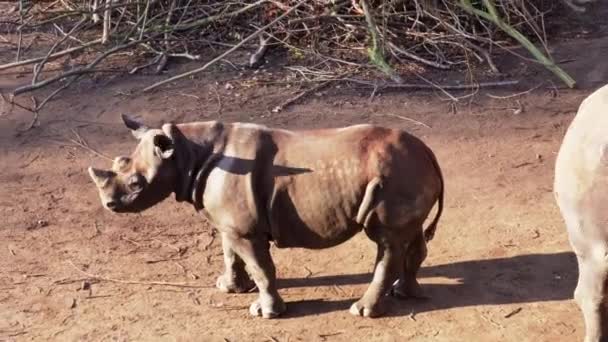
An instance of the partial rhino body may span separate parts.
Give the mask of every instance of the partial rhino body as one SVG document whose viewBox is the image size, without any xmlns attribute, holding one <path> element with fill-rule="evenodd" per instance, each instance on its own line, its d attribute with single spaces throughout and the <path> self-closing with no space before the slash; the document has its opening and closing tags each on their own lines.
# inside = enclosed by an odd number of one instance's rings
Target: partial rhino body
<svg viewBox="0 0 608 342">
<path fill-rule="evenodd" d="M 586 7 L 588 4 L 596 2 L 598 0 L 562 0 L 563 2 L 573 10 L 579 12 L 584 12 L 586 11 Z"/>
<path fill-rule="evenodd" d="M 586 98 L 580 106 L 577 114 L 569 127 L 557 156 L 555 169 L 554 192 L 559 208 L 566 225 L 570 243 L 577 257 L 579 272 L 578 284 L 573 295 L 582 312 L 586 327 L 585 342 L 608 342 L 608 174 L 608 86 L 604 86 Z"/>
<path fill-rule="evenodd" d="M 269 250 L 269 241 L 279 247 L 326 248 L 340 244 L 362 230 L 377 244 L 378 252 L 373 280 L 362 298 L 351 306 L 350 313 L 363 316 L 377 316 L 383 313 L 383 296 L 389 292 L 401 296 L 424 296 L 415 276 L 427 253 L 426 242 L 432 238 L 442 211 L 444 187 L 441 171 L 433 152 L 419 139 L 403 131 L 368 125 L 360 125 L 336 129 L 290 131 L 243 123 L 202 122 L 163 125 L 161 129 L 150 129 L 123 115 L 123 120 L 140 142 L 130 157 L 117 157 L 110 172 L 91 168 L 89 172 L 97 185 L 103 205 L 114 212 L 138 212 L 150 207 L 174 193 L 177 200 L 191 203 L 200 212 L 221 232 L 226 271 L 217 281 L 218 288 L 225 292 L 244 292 L 257 285 L 260 297 L 250 307 L 251 314 L 269 318 L 277 316 L 285 310 L 285 305 L 277 291 L 274 265 Z M 436 202 L 438 206 L 436 217 L 424 231 L 423 224 Z"/>
</svg>

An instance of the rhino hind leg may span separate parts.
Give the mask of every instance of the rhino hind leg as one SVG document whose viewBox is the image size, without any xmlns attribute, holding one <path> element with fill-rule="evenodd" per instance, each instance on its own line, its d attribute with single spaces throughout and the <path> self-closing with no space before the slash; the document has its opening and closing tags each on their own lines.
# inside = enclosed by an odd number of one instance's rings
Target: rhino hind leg
<svg viewBox="0 0 608 342">
<path fill-rule="evenodd" d="M 227 241 L 234 252 L 244 261 L 246 269 L 253 279 L 258 289 L 259 293 L 258 299 L 252 303 L 249 309 L 251 315 L 266 318 L 275 318 L 282 314 L 286 309 L 286 305 L 278 293 L 276 283 L 276 270 L 270 253 L 268 240 L 261 237 L 245 238 L 236 238 L 224 236 Z"/>
<path fill-rule="evenodd" d="M 399 276 L 404 258 L 404 252 L 403 243 L 395 236 L 382 238 L 372 238 L 376 243 L 378 248 L 373 278 L 364 295 L 356 302 L 351 305 L 349 312 L 355 316 L 370 317 L 377 317 L 382 315 L 385 311 L 386 300 L 385 296 L 390 290 L 392 285 Z M 368 234 L 370 237 L 374 235 Z"/>
<path fill-rule="evenodd" d="M 404 259 L 403 268 L 398 281 L 393 287 L 390 294 L 399 298 L 412 298 L 425 299 L 429 298 L 424 292 L 417 280 L 417 274 L 421 266 L 427 255 L 427 248 L 425 239 L 420 226 L 419 228 L 420 232 L 413 241 L 412 241 L 407 245 L 406 254 Z"/>
<path fill-rule="evenodd" d="M 565 222 L 571 247 L 576 255 L 578 266 L 578 279 L 576 288 L 574 292 L 574 299 L 582 313 L 585 325 L 585 342 L 608 342 L 608 251 L 604 243 L 591 233 L 604 231 L 604 227 L 597 224 L 594 215 L 593 208 L 588 208 L 583 213 L 575 204 L 571 197 L 565 196 L 566 191 L 561 191 L 556 197 L 560 212 Z"/>
<path fill-rule="evenodd" d="M 255 284 L 251 279 L 245 269 L 245 263 L 233 250 L 229 239 L 222 236 L 222 245 L 225 268 L 225 272 L 217 278 L 216 287 L 221 291 L 227 293 L 240 293 L 249 292 L 254 289 Z"/>
<path fill-rule="evenodd" d="M 577 286 L 574 293 L 574 297 L 583 314 L 585 323 L 586 333 L 585 342 L 608 342 L 608 297 L 606 297 L 608 281 L 608 264 L 606 260 L 595 260 L 591 258 L 584 259 L 577 255 L 577 259 L 579 267 L 579 276 Z"/>
</svg>

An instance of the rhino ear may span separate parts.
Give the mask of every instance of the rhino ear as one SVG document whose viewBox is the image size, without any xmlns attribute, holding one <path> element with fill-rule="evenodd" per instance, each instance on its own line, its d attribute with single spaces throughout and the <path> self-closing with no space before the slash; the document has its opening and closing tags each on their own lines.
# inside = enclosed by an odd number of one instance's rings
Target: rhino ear
<svg viewBox="0 0 608 342">
<path fill-rule="evenodd" d="M 143 135 L 149 128 L 129 115 L 125 114 L 121 114 L 122 119 L 126 127 L 130 129 L 132 133 L 137 139 L 141 139 Z"/>
<path fill-rule="evenodd" d="M 89 167 L 88 170 L 90 176 L 94 182 L 99 188 L 103 187 L 107 184 L 110 179 L 116 175 L 115 172 L 102 170 L 91 167 Z"/>
<path fill-rule="evenodd" d="M 171 138 L 163 134 L 159 134 L 154 137 L 155 154 L 163 159 L 168 159 L 173 155 L 174 151 L 174 144 Z"/>
</svg>

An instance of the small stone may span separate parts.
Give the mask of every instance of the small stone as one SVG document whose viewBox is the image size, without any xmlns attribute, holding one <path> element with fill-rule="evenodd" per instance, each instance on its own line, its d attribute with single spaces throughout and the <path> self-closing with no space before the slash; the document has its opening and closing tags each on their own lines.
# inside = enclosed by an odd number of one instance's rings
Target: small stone
<svg viewBox="0 0 608 342">
<path fill-rule="evenodd" d="M 90 290 L 91 286 L 91 283 L 89 281 L 85 280 L 84 282 L 83 280 L 80 290 Z"/>
<path fill-rule="evenodd" d="M 77 302 L 75 298 L 71 298 L 67 300 L 68 307 L 71 309 L 73 309 L 77 306 Z"/>
</svg>

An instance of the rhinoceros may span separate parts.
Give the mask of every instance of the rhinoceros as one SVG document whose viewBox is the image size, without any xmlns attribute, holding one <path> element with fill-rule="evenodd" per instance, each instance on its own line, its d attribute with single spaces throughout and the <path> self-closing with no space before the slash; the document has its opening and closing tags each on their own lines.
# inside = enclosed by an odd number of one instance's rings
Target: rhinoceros
<svg viewBox="0 0 608 342">
<path fill-rule="evenodd" d="M 363 230 L 377 246 L 377 257 L 372 281 L 362 298 L 351 305 L 350 312 L 357 316 L 376 317 L 386 312 L 385 295 L 425 297 L 415 276 L 427 254 L 426 243 L 432 239 L 443 210 L 444 184 L 441 170 L 433 151 L 420 140 L 404 131 L 366 124 L 330 129 L 292 131 L 248 123 L 225 123 L 217 121 L 163 124 L 161 128 L 150 128 L 129 116 L 123 115 L 123 121 L 139 142 L 132 154 L 115 158 L 111 170 L 87 169 L 97 187 L 103 207 L 117 213 L 142 212 L 174 194 L 177 201 L 191 203 L 221 234 L 225 271 L 217 280 L 216 286 L 223 292 L 244 292 L 257 286 L 260 297 L 249 307 L 251 315 L 273 318 L 284 312 L 286 307 L 277 290 L 275 268 L 269 249 L 271 242 L 279 248 L 297 247 L 311 249 L 329 248 L 344 242 Z M 422 226 L 437 202 L 437 214 L 425 230 Z"/>
<path fill-rule="evenodd" d="M 585 324 L 585 342 L 608 342 L 608 250 L 608 85 L 594 92 L 582 102 L 566 133 L 556 159 L 554 185 L 554 194 L 561 214 L 566 225 L 570 244 L 577 257 L 579 274 L 574 296 L 575 300 L 582 311 Z"/>
</svg>

